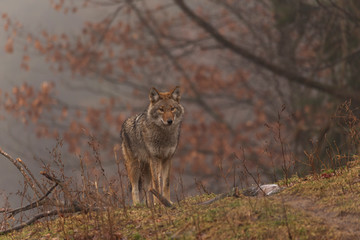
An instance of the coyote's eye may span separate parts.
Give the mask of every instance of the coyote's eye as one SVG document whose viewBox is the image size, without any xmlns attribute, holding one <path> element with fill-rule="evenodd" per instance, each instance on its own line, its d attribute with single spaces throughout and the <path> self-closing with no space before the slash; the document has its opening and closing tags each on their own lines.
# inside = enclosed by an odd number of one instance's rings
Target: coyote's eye
<svg viewBox="0 0 360 240">
<path fill-rule="evenodd" d="M 172 112 L 176 110 L 175 107 L 171 107 L 171 110 Z"/>
<path fill-rule="evenodd" d="M 164 108 L 162 107 L 160 107 L 159 110 L 160 112 L 164 112 Z"/>
</svg>

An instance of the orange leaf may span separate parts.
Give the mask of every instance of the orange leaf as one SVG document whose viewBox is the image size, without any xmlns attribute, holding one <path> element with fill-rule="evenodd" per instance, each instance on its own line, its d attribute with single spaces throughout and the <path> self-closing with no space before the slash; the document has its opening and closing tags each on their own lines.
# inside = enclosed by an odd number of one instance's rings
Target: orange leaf
<svg viewBox="0 0 360 240">
<path fill-rule="evenodd" d="M 14 48 L 13 47 L 13 40 L 14 42 L 13 38 L 8 38 L 7 42 L 5 46 L 5 51 L 8 53 L 13 53 Z"/>
</svg>

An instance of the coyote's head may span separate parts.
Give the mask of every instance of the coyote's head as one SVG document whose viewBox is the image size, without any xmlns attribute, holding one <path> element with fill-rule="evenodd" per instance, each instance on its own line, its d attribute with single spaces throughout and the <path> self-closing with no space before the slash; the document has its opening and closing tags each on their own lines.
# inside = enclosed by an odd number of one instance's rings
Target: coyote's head
<svg viewBox="0 0 360 240">
<path fill-rule="evenodd" d="M 168 92 L 160 92 L 154 88 L 151 89 L 149 94 L 150 104 L 148 110 L 148 116 L 156 125 L 161 126 L 168 126 L 175 125 L 181 122 L 184 110 L 180 103 L 179 104 L 180 98 L 180 87 L 177 86 L 172 90 Z"/>
</svg>

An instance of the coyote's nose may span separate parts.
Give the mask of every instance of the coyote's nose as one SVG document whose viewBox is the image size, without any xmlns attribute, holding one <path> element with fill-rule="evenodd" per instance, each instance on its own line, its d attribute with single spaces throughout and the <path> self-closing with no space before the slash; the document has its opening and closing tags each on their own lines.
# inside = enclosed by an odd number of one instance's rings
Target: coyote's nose
<svg viewBox="0 0 360 240">
<path fill-rule="evenodd" d="M 169 119 L 167 121 L 168 125 L 171 125 L 173 122 L 173 120 Z"/>
</svg>

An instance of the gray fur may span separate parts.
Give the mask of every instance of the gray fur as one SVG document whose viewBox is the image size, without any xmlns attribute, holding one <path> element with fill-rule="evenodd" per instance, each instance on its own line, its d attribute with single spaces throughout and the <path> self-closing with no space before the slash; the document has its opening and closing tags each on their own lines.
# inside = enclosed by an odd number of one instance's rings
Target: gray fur
<svg viewBox="0 0 360 240">
<path fill-rule="evenodd" d="M 128 118 L 123 124 L 121 132 L 122 142 L 122 147 L 125 164 L 132 187 L 132 192 L 133 204 L 137 204 L 140 202 L 139 189 L 140 180 L 147 196 L 147 200 L 150 201 L 148 192 L 151 187 L 155 189 L 170 201 L 170 194 L 169 185 L 170 177 L 171 159 L 175 152 L 179 140 L 181 123 L 183 118 L 184 110 L 183 106 L 179 103 L 180 97 L 180 92 L 178 86 L 170 92 L 163 93 L 159 92 L 154 88 L 151 89 L 149 95 L 150 104 L 144 112 L 132 117 Z"/>
</svg>

